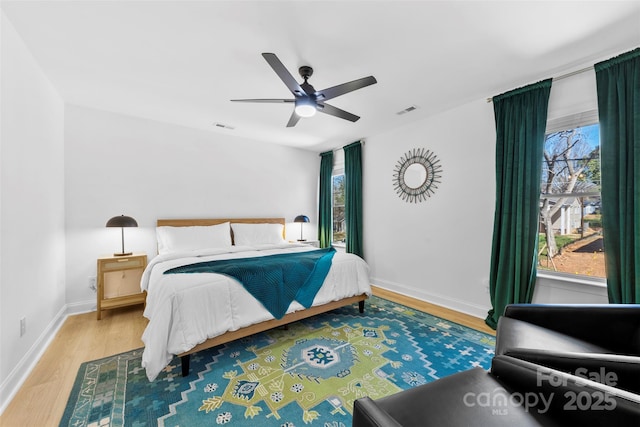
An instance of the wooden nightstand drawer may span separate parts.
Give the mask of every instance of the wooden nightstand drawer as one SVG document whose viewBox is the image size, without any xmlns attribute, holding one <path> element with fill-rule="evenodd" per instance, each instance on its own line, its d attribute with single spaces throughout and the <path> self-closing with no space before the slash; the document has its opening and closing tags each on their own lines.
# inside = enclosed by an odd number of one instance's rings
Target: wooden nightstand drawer
<svg viewBox="0 0 640 427">
<path fill-rule="evenodd" d="M 131 256 L 127 257 L 102 259 L 102 271 L 119 271 L 124 269 L 139 268 L 146 268 L 146 255 L 144 258 L 139 256 Z"/>
</svg>

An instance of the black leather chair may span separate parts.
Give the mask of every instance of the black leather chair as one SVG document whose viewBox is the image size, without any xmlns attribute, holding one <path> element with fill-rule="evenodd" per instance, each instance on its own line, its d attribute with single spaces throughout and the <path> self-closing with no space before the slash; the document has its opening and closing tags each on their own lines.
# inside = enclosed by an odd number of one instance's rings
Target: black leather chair
<svg viewBox="0 0 640 427">
<path fill-rule="evenodd" d="M 640 425 L 640 395 L 506 355 L 494 356 L 490 372 L 477 368 L 449 376 L 375 401 L 367 397 L 355 400 L 353 411 L 353 427 L 444 426 L 609 426 L 616 425 L 625 426 Z"/>
<path fill-rule="evenodd" d="M 640 305 L 625 304 L 621 305 L 606 304 L 602 305 L 554 305 L 514 304 L 506 307 L 504 315 L 499 319 L 496 335 L 496 355 L 504 354 L 574 374 L 590 377 L 604 377 L 608 384 L 640 394 Z"/>
<path fill-rule="evenodd" d="M 468 426 L 555 426 L 578 425 L 585 426 L 640 425 L 640 305 L 545 305 L 515 304 L 508 306 L 499 321 L 496 333 L 496 352 L 490 373 L 478 368 L 457 374 L 374 401 L 363 397 L 354 402 L 353 427 L 378 426 Z"/>
<path fill-rule="evenodd" d="M 566 352 L 616 354 L 634 356 L 640 356 L 640 304 L 557 305 L 539 304 L 511 304 L 506 307 L 504 315 L 499 319 L 496 335 L 496 354 L 503 354 L 512 349 L 527 349 L 550 350 Z"/>
</svg>

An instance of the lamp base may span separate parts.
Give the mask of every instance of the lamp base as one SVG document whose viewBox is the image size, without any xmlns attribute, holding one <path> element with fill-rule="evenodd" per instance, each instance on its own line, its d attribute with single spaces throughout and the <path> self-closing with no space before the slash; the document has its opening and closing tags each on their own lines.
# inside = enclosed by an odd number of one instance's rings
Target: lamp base
<svg viewBox="0 0 640 427">
<path fill-rule="evenodd" d="M 132 252 L 128 252 L 126 253 L 115 253 L 112 255 L 117 256 L 128 256 L 132 255 Z"/>
<path fill-rule="evenodd" d="M 297 239 L 298 242 L 305 242 L 308 240 L 304 239 Z"/>
</svg>

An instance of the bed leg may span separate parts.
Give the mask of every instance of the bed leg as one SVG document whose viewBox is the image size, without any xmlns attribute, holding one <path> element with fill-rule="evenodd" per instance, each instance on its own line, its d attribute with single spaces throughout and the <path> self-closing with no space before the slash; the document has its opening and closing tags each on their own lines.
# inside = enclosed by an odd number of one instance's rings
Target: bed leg
<svg viewBox="0 0 640 427">
<path fill-rule="evenodd" d="M 363 300 L 358 302 L 359 306 L 359 311 L 360 313 L 364 313 L 365 301 Z"/>
<path fill-rule="evenodd" d="M 186 355 L 181 357 L 181 361 L 182 375 L 183 377 L 187 377 L 189 375 L 190 365 L 190 355 Z"/>
</svg>

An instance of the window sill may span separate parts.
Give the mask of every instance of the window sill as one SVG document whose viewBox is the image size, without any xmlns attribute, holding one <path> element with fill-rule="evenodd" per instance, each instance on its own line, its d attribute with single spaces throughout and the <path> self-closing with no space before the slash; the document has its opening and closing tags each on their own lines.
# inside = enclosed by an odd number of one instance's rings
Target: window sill
<svg viewBox="0 0 640 427">
<path fill-rule="evenodd" d="M 585 276 L 581 276 L 558 272 L 542 271 L 539 270 L 537 273 L 537 278 L 564 283 L 571 284 L 575 284 L 583 286 L 591 286 L 599 288 L 606 288 L 607 286 L 606 279 L 602 278 L 593 277 Z"/>
<path fill-rule="evenodd" d="M 346 244 L 344 243 L 332 243 L 331 246 L 335 248 L 346 249 Z"/>
</svg>

